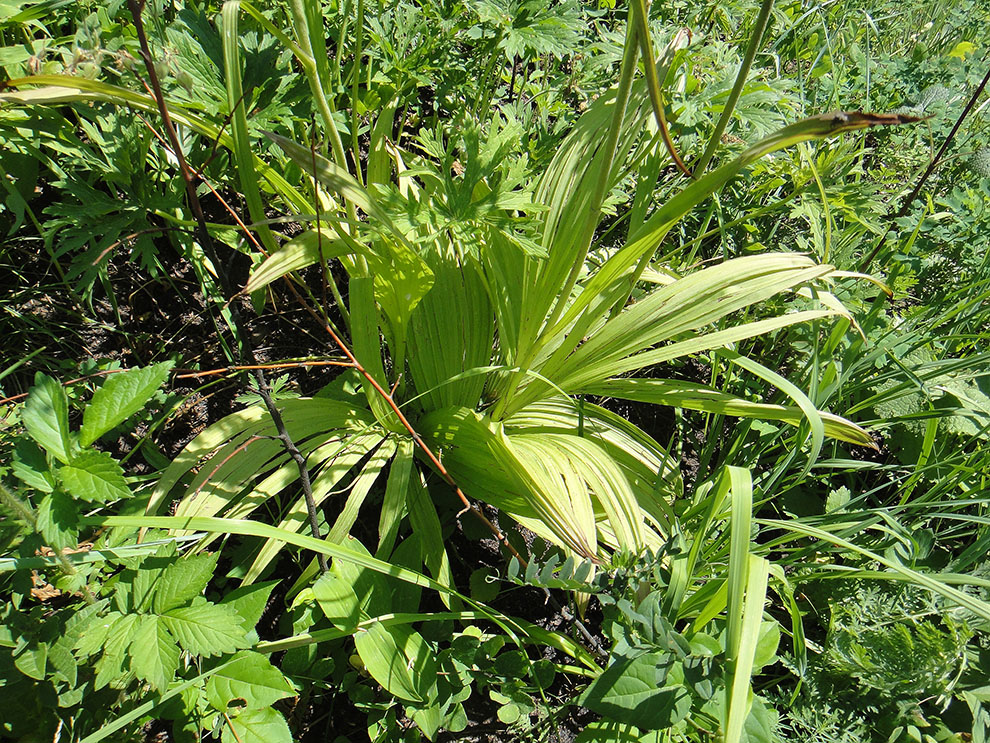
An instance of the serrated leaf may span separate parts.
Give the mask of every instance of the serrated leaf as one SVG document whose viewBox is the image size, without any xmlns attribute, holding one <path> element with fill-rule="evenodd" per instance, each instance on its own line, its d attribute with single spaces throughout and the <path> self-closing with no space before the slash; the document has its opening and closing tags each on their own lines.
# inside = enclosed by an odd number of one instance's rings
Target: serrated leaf
<svg viewBox="0 0 990 743">
<path fill-rule="evenodd" d="M 35 378 L 35 384 L 30 390 L 21 412 L 21 418 L 29 435 L 48 452 L 61 462 L 68 462 L 71 449 L 68 416 L 68 401 L 63 388 L 53 379 L 39 372 Z"/>
<path fill-rule="evenodd" d="M 250 709 L 268 707 L 279 699 L 294 696 L 296 693 L 289 681 L 264 655 L 251 651 L 243 651 L 208 680 L 206 688 L 207 700 L 218 710 L 227 711 L 231 700 L 243 700 L 243 705 Z"/>
<path fill-rule="evenodd" d="M 151 397 L 165 381 L 173 364 L 171 360 L 144 368 L 137 368 L 118 374 L 110 376 L 102 386 L 94 394 L 91 401 L 84 411 L 83 422 L 80 432 L 80 442 L 82 446 L 87 446 L 145 406 Z"/>
<path fill-rule="evenodd" d="M 91 628 L 102 620 L 97 614 L 105 609 L 108 603 L 105 598 L 77 610 L 66 622 L 60 636 L 51 646 L 49 650 L 49 658 L 58 673 L 71 687 L 75 687 L 77 679 L 77 661 L 72 651 L 84 634 L 90 634 Z"/>
<path fill-rule="evenodd" d="M 57 550 L 78 546 L 78 509 L 76 504 L 67 494 L 57 489 L 43 498 L 37 510 L 37 526 L 48 545 Z"/>
<path fill-rule="evenodd" d="M 278 581 L 272 581 L 261 584 L 242 586 L 227 594 L 219 603 L 224 606 L 228 606 L 234 609 L 242 619 L 246 628 L 254 628 L 260 620 L 267 605 L 270 594 Z"/>
<path fill-rule="evenodd" d="M 136 676 L 146 681 L 158 691 L 163 691 L 173 679 L 179 663 L 180 652 L 174 637 L 170 634 L 158 616 L 142 615 L 139 627 L 135 632 L 130 651 L 131 660 L 130 667 Z"/>
<path fill-rule="evenodd" d="M 124 672 L 124 663 L 127 649 L 131 644 L 140 619 L 140 615 L 134 614 L 119 615 L 106 633 L 103 653 L 97 664 L 97 672 L 94 684 L 96 689 L 102 688 L 121 676 Z"/>
<path fill-rule="evenodd" d="M 54 489 L 54 479 L 51 473 L 43 450 L 31 440 L 26 438 L 19 438 L 15 445 L 12 458 L 11 468 L 15 476 L 27 485 L 42 492 L 49 493 Z"/>
<path fill-rule="evenodd" d="M 153 599 L 159 588 L 162 577 L 172 564 L 178 559 L 177 550 L 173 542 L 159 547 L 154 554 L 143 558 L 135 570 L 125 571 L 118 586 L 123 600 L 118 601 L 122 611 L 126 608 L 142 613 L 151 611 Z"/>
<path fill-rule="evenodd" d="M 48 647 L 48 662 L 53 668 L 56 675 L 67 682 L 70 687 L 74 687 L 77 679 L 77 663 L 67 645 L 57 642 Z"/>
<path fill-rule="evenodd" d="M 98 618 L 88 626 L 86 632 L 79 635 L 73 645 L 77 657 L 82 659 L 95 654 L 102 648 L 111 628 L 123 614 L 112 610 L 103 617 Z"/>
<path fill-rule="evenodd" d="M 391 694 L 406 701 L 419 702 L 426 701 L 432 685 L 436 683 L 436 661 L 432 650 L 420 634 L 407 625 L 397 625 L 387 626 L 378 622 L 356 632 L 354 637 L 356 649 L 369 674 Z"/>
<path fill-rule="evenodd" d="M 587 689 L 581 699 L 581 704 L 611 720 L 634 725 L 643 730 L 666 729 L 684 718 L 690 710 L 691 700 L 689 690 L 682 684 L 664 686 L 663 682 L 671 682 L 665 671 L 672 670 L 672 664 L 669 656 L 659 653 L 647 653 L 631 658 L 619 658 L 608 667 Z"/>
<path fill-rule="evenodd" d="M 74 497 L 84 501 L 101 503 L 130 497 L 131 492 L 125 480 L 123 471 L 119 464 L 107 453 L 90 450 L 81 453 L 64 466 L 59 469 L 57 473 L 65 489 Z"/>
<path fill-rule="evenodd" d="M 174 561 L 162 572 L 154 594 L 153 607 L 154 613 L 161 614 L 188 603 L 204 591 L 215 569 L 219 553 L 185 556 Z"/>
<path fill-rule="evenodd" d="M 224 726 L 221 739 L 223 743 L 292 743 L 292 736 L 284 717 L 274 709 L 269 707 L 260 709 L 248 709 L 238 716 L 230 718 L 230 724 Z"/>
<path fill-rule="evenodd" d="M 235 651 L 247 646 L 246 629 L 241 618 L 231 607 L 209 603 L 204 598 L 195 601 L 190 606 L 171 609 L 161 617 L 169 631 L 174 635 L 183 649 L 197 655 L 212 656 Z"/>
</svg>

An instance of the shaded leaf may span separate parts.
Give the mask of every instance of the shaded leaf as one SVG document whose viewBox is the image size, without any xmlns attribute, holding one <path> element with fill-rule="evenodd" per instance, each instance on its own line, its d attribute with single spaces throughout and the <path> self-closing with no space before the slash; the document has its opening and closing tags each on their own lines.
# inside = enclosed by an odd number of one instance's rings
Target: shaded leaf
<svg viewBox="0 0 990 743">
<path fill-rule="evenodd" d="M 347 631 L 354 631 L 361 620 L 367 617 L 360 604 L 358 597 L 350 583 L 330 571 L 321 576 L 312 586 L 312 590 L 314 597 L 328 619 L 338 627 Z"/>
<path fill-rule="evenodd" d="M 16 441 L 11 462 L 11 468 L 15 476 L 29 486 L 47 494 L 52 491 L 54 486 L 54 478 L 50 471 L 44 451 L 29 439 L 21 438 Z"/>
<path fill-rule="evenodd" d="M 414 702 L 422 702 L 427 700 L 432 685 L 436 683 L 436 661 L 432 650 L 419 633 L 407 625 L 396 625 L 386 626 L 380 623 L 374 623 L 367 628 L 359 630 L 354 637 L 356 649 L 369 674 L 391 694 L 401 699 Z"/>
<path fill-rule="evenodd" d="M 67 494 L 57 489 L 43 498 L 37 509 L 37 526 L 48 545 L 57 550 L 76 547 L 78 543 L 78 509 L 76 504 Z"/>
<path fill-rule="evenodd" d="M 68 401 L 62 386 L 53 379 L 39 372 L 35 377 L 35 384 L 30 390 L 21 412 L 21 418 L 29 435 L 50 454 L 63 463 L 68 461 L 71 448 L 68 418 Z"/>
</svg>

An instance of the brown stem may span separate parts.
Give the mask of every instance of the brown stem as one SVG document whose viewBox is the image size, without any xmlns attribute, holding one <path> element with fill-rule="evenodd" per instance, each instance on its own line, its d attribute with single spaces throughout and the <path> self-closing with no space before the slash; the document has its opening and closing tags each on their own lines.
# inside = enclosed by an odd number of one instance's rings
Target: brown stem
<svg viewBox="0 0 990 743">
<path fill-rule="evenodd" d="M 234 295 L 226 268 L 217 255 L 196 190 L 195 178 L 184 156 L 177 132 L 171 118 L 154 65 L 141 15 L 145 0 L 128 0 L 128 6 L 132 16 L 140 46 L 140 52 L 147 71 L 152 89 L 168 140 L 178 163 L 185 187 L 187 198 L 195 220 L 197 238 L 204 253 L 214 266 L 219 284 L 226 301 Z M 309 514 L 312 535 L 317 539 L 321 538 L 318 526 L 318 518 L 308 470 L 305 460 L 289 434 L 271 393 L 263 369 L 254 367 L 253 372 L 257 386 L 257 390 L 274 422 L 278 436 L 288 454 L 297 464 Z M 256 360 L 243 326 L 236 303 L 230 303 L 228 307 L 235 332 L 239 356 L 256 366 Z M 326 557 L 320 554 L 320 571 L 327 572 Z"/>
<path fill-rule="evenodd" d="M 990 80 L 990 67 L 987 72 L 980 84 L 979 84 L 938 151 L 899 210 L 890 221 L 886 229 L 871 253 L 861 264 L 859 268 L 859 272 L 865 272 L 869 269 L 870 265 L 884 245 L 897 220 L 905 216 L 911 205 L 917 197 L 927 180 L 941 161 L 945 153 L 963 122 L 975 105 L 979 97 Z"/>
</svg>

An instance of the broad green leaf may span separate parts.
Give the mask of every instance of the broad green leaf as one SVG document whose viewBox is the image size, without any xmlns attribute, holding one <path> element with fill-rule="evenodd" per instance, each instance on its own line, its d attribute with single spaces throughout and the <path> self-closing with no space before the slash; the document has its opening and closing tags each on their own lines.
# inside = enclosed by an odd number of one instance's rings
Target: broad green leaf
<svg viewBox="0 0 990 743">
<path fill-rule="evenodd" d="M 103 503 L 128 498 L 132 495 L 121 467 L 108 453 L 92 450 L 87 450 L 77 455 L 67 464 L 57 471 L 58 476 L 66 490 L 74 497 L 87 502 Z"/>
<path fill-rule="evenodd" d="M 136 570 L 126 572 L 118 586 L 116 598 L 120 606 L 119 594 L 128 587 L 127 577 L 129 577 L 130 597 L 130 609 L 142 613 L 151 611 L 153 599 L 159 588 L 161 578 L 170 567 L 178 558 L 178 553 L 174 544 L 161 545 L 154 554 L 141 560 Z"/>
<path fill-rule="evenodd" d="M 428 255 L 427 260 L 434 276 L 434 288 L 423 297 L 411 315 L 408 365 L 416 390 L 422 393 L 421 402 L 426 410 L 457 406 L 475 408 L 481 399 L 487 376 L 483 374 L 457 376 L 469 370 L 486 366 L 491 362 L 495 327 L 493 307 L 476 263 L 462 261 L 448 251 L 439 256 Z"/>
<path fill-rule="evenodd" d="M 95 654 L 102 648 L 111 628 L 122 615 L 120 612 L 112 611 L 103 616 L 98 618 L 88 627 L 86 632 L 79 635 L 72 646 L 78 658 L 83 659 Z"/>
<path fill-rule="evenodd" d="M 69 460 L 72 447 L 68 418 L 68 402 L 65 392 L 60 384 L 53 379 L 39 372 L 35 377 L 35 384 L 30 390 L 21 412 L 21 418 L 29 435 L 52 456 L 64 463 Z"/>
<path fill-rule="evenodd" d="M 79 517 L 78 508 L 76 504 L 70 497 L 60 490 L 55 490 L 44 497 L 38 507 L 37 512 L 37 527 L 48 545 L 57 550 L 68 548 L 74 548 L 78 545 Z"/>
<path fill-rule="evenodd" d="M 224 725 L 221 739 L 223 743 L 292 743 L 292 736 L 289 728 L 283 716 L 277 711 L 269 707 L 257 709 L 248 709 L 235 717 L 231 717 L 229 725 Z"/>
<path fill-rule="evenodd" d="M 26 438 L 19 438 L 15 444 L 11 464 L 11 469 L 15 476 L 27 485 L 41 492 L 49 493 L 53 490 L 55 482 L 43 450 L 31 440 Z"/>
<path fill-rule="evenodd" d="M 80 432 L 80 445 L 87 446 L 143 408 L 152 396 L 166 380 L 173 365 L 173 361 L 166 361 L 149 367 L 132 369 L 121 373 L 109 376 L 102 386 L 95 392 L 83 415 L 83 422 Z"/>
<path fill-rule="evenodd" d="M 664 533 L 669 520 L 666 503 L 674 501 L 683 494 L 683 486 L 679 463 L 645 432 L 618 415 L 586 401 L 576 403 L 568 398 L 554 398 L 529 406 L 505 421 L 506 431 L 511 435 L 518 432 L 536 434 L 544 432 L 572 433 L 583 430 L 583 436 L 592 440 L 606 451 L 612 460 L 622 469 L 644 513 L 648 515 L 655 528 Z"/>
<path fill-rule="evenodd" d="M 406 701 L 423 702 L 428 699 L 431 687 L 436 683 L 436 660 L 431 648 L 417 632 L 407 625 L 395 625 L 387 626 L 381 623 L 374 623 L 366 629 L 362 628 L 354 635 L 356 649 L 369 674 L 391 694 Z"/>
<path fill-rule="evenodd" d="M 781 638 L 780 625 L 775 621 L 764 621 L 760 627 L 759 638 L 756 646 L 753 664 L 754 672 L 759 670 L 773 662 L 777 657 L 777 651 Z"/>
<path fill-rule="evenodd" d="M 367 618 L 367 613 L 363 611 L 357 595 L 349 582 L 332 572 L 328 572 L 321 576 L 312 586 L 313 595 L 323 611 L 325 616 L 336 626 L 346 631 L 354 631 L 362 619 Z"/>
<path fill-rule="evenodd" d="M 432 444 L 445 449 L 443 463 L 468 495 L 485 501 L 519 518 L 533 519 L 526 526 L 543 524 L 541 534 L 585 557 L 596 557 L 597 541 L 593 509 L 587 491 L 582 491 L 575 476 L 564 482 L 559 471 L 554 476 L 552 466 L 563 462 L 559 456 L 549 463 L 541 460 L 542 452 L 536 452 L 537 439 L 525 440 L 519 448 L 514 445 L 502 426 L 470 410 L 461 408 L 433 412 L 421 419 L 419 432 Z"/>
<path fill-rule="evenodd" d="M 220 671 L 210 678 L 206 686 L 207 699 L 218 710 L 226 712 L 231 701 L 240 699 L 248 709 L 268 707 L 276 701 L 296 694 L 291 684 L 279 670 L 273 666 L 266 656 L 252 651 L 241 651 Z"/>
<path fill-rule="evenodd" d="M 533 499 L 538 511 L 552 511 L 555 521 L 570 522 L 572 527 L 580 531 L 582 540 L 593 547 L 600 541 L 636 554 L 645 546 L 641 513 L 637 502 L 623 473 L 605 451 L 593 441 L 574 434 L 548 433 L 531 434 L 525 433 L 505 437 L 538 487 L 543 498 Z M 603 511 L 606 517 L 608 530 L 615 538 L 599 532 L 597 514 Z M 582 555 L 592 558 L 595 553 Z"/>
<path fill-rule="evenodd" d="M 188 603 L 204 591 L 215 569 L 219 553 L 191 555 L 176 559 L 161 573 L 154 595 L 153 603 L 154 613 L 163 614 L 172 609 Z"/>
<path fill-rule="evenodd" d="M 104 611 L 108 603 L 107 599 L 101 599 L 74 612 L 72 616 L 68 619 L 60 636 L 51 646 L 49 650 L 49 657 L 57 671 L 71 686 L 75 686 L 77 678 L 77 663 L 73 651 L 80 639 L 94 630 L 103 619 L 96 615 L 100 612 Z M 95 633 L 100 634 L 98 628 Z"/>
<path fill-rule="evenodd" d="M 420 729 L 427 740 L 434 740 L 436 734 L 445 719 L 439 704 L 427 704 L 419 708 L 413 705 L 405 705 L 406 712 L 412 719 Z"/>
<path fill-rule="evenodd" d="M 754 697 L 749 714 L 746 719 L 740 739 L 740 743 L 771 743 L 779 739 L 777 735 L 779 714 L 773 706 L 769 705 L 760 697 Z"/>
<path fill-rule="evenodd" d="M 44 643 L 30 644 L 19 651 L 14 657 L 14 665 L 19 671 L 29 677 L 40 681 L 44 680 L 47 663 L 48 646 Z"/>
<path fill-rule="evenodd" d="M 72 643 L 62 643 L 60 639 L 49 646 L 47 661 L 52 667 L 56 675 L 67 682 L 72 687 L 76 686 L 78 665 L 70 649 Z"/>
<path fill-rule="evenodd" d="M 189 606 L 172 609 L 161 616 L 167 628 L 176 638 L 183 649 L 197 655 L 212 656 L 232 652 L 247 646 L 246 629 L 240 616 L 231 607 L 209 603 L 204 599 L 197 599 Z"/>
<path fill-rule="evenodd" d="M 691 709 L 690 691 L 683 684 L 683 673 L 669 655 L 660 653 L 647 653 L 631 658 L 619 657 L 586 689 L 579 703 L 611 720 L 632 725 L 644 730 L 666 729 L 683 719 Z"/>
<path fill-rule="evenodd" d="M 161 618 L 150 615 L 141 615 L 140 624 L 135 632 L 129 653 L 131 658 L 130 669 L 140 678 L 146 681 L 158 691 L 164 691 L 174 678 L 179 662 L 180 652 L 175 639 L 167 630 Z"/>
<path fill-rule="evenodd" d="M 349 244 L 339 239 L 338 235 L 330 229 L 323 228 L 319 231 L 310 230 L 299 235 L 286 242 L 279 250 L 268 257 L 253 271 L 244 291 L 251 292 L 261 289 L 289 273 L 317 263 L 322 259 L 327 260 L 351 253 L 353 249 Z"/>
</svg>

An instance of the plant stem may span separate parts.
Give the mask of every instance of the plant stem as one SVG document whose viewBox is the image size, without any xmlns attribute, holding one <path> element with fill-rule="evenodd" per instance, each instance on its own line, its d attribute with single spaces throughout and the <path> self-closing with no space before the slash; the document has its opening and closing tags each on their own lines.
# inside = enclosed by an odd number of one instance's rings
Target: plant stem
<svg viewBox="0 0 990 743">
<path fill-rule="evenodd" d="M 149 76 L 152 89 L 168 140 L 178 163 L 185 187 L 189 205 L 195 219 L 197 239 L 204 253 L 214 266 L 220 288 L 226 301 L 235 296 L 225 265 L 220 260 L 208 230 L 201 203 L 198 196 L 192 171 L 185 159 L 176 130 L 167 107 L 151 54 L 141 15 L 145 0 L 128 0 L 128 6 L 133 18 L 140 46 L 140 52 Z M 274 422 L 278 435 L 287 453 L 297 464 L 309 514 L 310 525 L 314 538 L 321 539 L 318 526 L 318 518 L 308 470 L 305 461 L 288 432 L 272 396 L 263 369 L 257 367 L 257 362 L 235 302 L 227 302 L 239 357 L 255 366 L 253 370 L 258 392 Z M 320 567 L 323 572 L 327 571 L 326 557 L 321 555 Z"/>
<path fill-rule="evenodd" d="M 578 237 L 576 256 L 570 272 L 561 289 L 553 309 L 544 326 L 548 329 L 553 328 L 565 309 L 575 284 L 586 259 L 600 217 L 601 205 L 607 192 L 610 174 L 632 84 L 637 54 L 636 29 L 631 18 L 628 24 L 619 83 L 616 92 L 615 106 L 608 136 L 602 147 L 603 161 L 598 164 L 598 178 L 582 232 Z M 532 358 L 527 358 L 521 366 L 525 367 Z M 535 346 L 529 356 L 533 355 L 539 346 Z"/>
<path fill-rule="evenodd" d="M 774 0 L 763 0 L 761 7 L 746 53 L 720 117 L 704 152 L 693 169 L 696 178 L 702 174 L 710 162 L 725 130 L 740 96 L 766 29 Z"/>
<path fill-rule="evenodd" d="M 926 182 L 940 162 L 963 122 L 974 107 L 978 99 L 990 80 L 990 67 L 953 126 L 939 150 L 929 164 L 912 191 L 902 204 L 900 208 L 888 224 L 887 228 L 870 254 L 860 265 L 859 272 L 866 272 L 874 259 L 885 244 L 888 236 L 897 220 L 904 217 Z"/>
<path fill-rule="evenodd" d="M 18 498 L 0 481 L 0 501 L 26 523 L 34 531 L 40 534 L 37 524 L 37 517 L 32 507 Z M 74 577 L 78 572 L 66 558 L 60 549 L 55 549 L 47 544 L 58 561 L 64 573 Z M 84 582 L 81 589 L 84 600 L 89 604 L 93 604 L 97 601 L 89 588 Z"/>
</svg>

